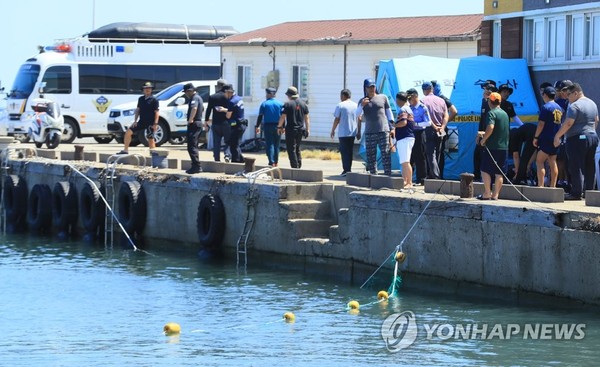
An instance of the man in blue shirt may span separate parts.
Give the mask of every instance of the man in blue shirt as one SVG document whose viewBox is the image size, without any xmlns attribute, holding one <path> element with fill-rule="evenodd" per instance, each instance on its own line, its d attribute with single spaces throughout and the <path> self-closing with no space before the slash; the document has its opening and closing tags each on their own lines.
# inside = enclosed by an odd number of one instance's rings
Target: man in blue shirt
<svg viewBox="0 0 600 367">
<path fill-rule="evenodd" d="M 266 88 L 266 99 L 260 106 L 256 124 L 256 134 L 259 135 L 261 130 L 261 123 L 264 125 L 262 130 L 264 131 L 267 158 L 269 166 L 277 167 L 280 147 L 280 136 L 277 131 L 277 125 L 279 121 L 283 104 L 279 101 L 275 99 L 276 89 L 274 88 Z"/>
<path fill-rule="evenodd" d="M 231 85 L 224 86 L 225 95 L 229 100 L 228 108 L 226 113 L 227 123 L 229 124 L 230 128 L 229 148 L 231 155 L 231 162 L 243 163 L 244 159 L 239 144 L 245 130 L 249 122 L 245 119 L 244 110 L 244 106 L 242 97 L 238 96 Z"/>
</svg>

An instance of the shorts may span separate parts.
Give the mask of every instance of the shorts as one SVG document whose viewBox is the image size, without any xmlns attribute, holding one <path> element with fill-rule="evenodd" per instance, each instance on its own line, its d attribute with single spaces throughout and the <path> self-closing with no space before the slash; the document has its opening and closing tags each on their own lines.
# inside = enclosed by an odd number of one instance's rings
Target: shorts
<svg viewBox="0 0 600 367">
<path fill-rule="evenodd" d="M 554 147 L 554 143 L 553 140 L 545 139 L 541 139 L 543 140 L 538 140 L 538 150 L 543 152 L 550 156 L 555 155 L 557 155 L 558 149 L 559 148 Z"/>
<path fill-rule="evenodd" d="M 143 124 L 139 122 L 138 122 L 135 127 L 130 127 L 129 129 L 133 132 L 139 134 L 143 131 L 144 131 L 145 137 L 148 139 L 153 139 L 155 138 L 154 131 L 152 127 L 152 125 Z"/>
<path fill-rule="evenodd" d="M 507 151 L 505 150 L 485 149 L 485 146 L 481 152 L 481 165 L 480 170 L 489 174 L 492 178 L 496 175 L 501 175 L 504 166 L 506 161 Z"/>
<path fill-rule="evenodd" d="M 400 164 L 410 162 L 411 154 L 415 141 L 415 137 L 406 137 L 396 142 L 396 150 L 399 160 Z"/>
</svg>

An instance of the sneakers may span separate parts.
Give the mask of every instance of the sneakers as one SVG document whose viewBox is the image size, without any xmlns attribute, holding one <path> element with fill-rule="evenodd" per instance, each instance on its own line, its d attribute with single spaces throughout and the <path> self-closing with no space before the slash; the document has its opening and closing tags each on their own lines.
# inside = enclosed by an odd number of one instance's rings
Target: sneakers
<svg viewBox="0 0 600 367">
<path fill-rule="evenodd" d="M 349 171 L 341 171 L 343 172 L 339 175 L 342 177 L 346 177 L 348 172 Z"/>
<path fill-rule="evenodd" d="M 200 167 L 193 167 L 185 171 L 188 174 L 194 174 L 203 172 L 202 168 Z"/>
<path fill-rule="evenodd" d="M 231 162 L 231 158 L 230 156 L 226 156 L 225 155 L 224 160 L 226 163 L 230 163 Z"/>
<path fill-rule="evenodd" d="M 120 155 L 129 154 L 128 151 L 124 150 L 122 150 L 117 153 L 115 154 Z"/>
<path fill-rule="evenodd" d="M 564 200 L 567 201 L 577 201 L 583 199 L 579 196 L 575 196 L 570 194 L 566 194 L 564 197 Z"/>
</svg>

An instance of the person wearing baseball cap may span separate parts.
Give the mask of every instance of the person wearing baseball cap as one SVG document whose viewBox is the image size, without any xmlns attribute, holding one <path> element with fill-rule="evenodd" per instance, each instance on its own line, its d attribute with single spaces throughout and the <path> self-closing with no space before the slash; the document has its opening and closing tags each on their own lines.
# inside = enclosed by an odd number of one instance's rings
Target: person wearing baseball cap
<svg viewBox="0 0 600 367">
<path fill-rule="evenodd" d="M 486 118 L 487 120 L 488 113 L 490 109 L 488 102 L 489 95 L 494 92 L 497 92 L 496 83 L 494 80 L 487 80 L 480 85 L 483 91 L 482 96 L 480 119 L 478 130 L 480 132 L 485 131 L 487 123 Z M 474 170 L 474 181 L 481 181 L 481 172 L 480 168 L 481 158 L 481 147 L 476 144 L 473 156 Z"/>
<path fill-rule="evenodd" d="M 262 130 L 264 134 L 266 149 L 266 153 L 268 160 L 268 165 L 274 167 L 278 167 L 278 161 L 281 139 L 278 133 L 277 127 L 280 118 L 283 105 L 279 100 L 275 99 L 277 89 L 270 87 L 265 89 L 266 96 L 266 100 L 261 103 L 255 129 L 257 135 L 261 134 L 261 123 L 263 126 Z"/>
<path fill-rule="evenodd" d="M 478 132 L 478 144 L 483 148 L 481 154 L 481 174 L 484 185 L 484 193 L 476 197 L 481 200 L 497 200 L 503 183 L 503 175 L 502 168 L 505 164 L 508 148 L 509 135 L 510 125 L 509 118 L 506 112 L 499 107 L 502 99 L 500 94 L 496 92 L 492 92 L 489 96 L 488 102 L 490 109 L 487 116 L 485 132 Z M 492 192 L 492 179 L 494 179 L 494 188 Z"/>
<path fill-rule="evenodd" d="M 302 168 L 302 161 L 300 145 L 303 138 L 307 138 L 310 134 L 310 119 L 308 106 L 303 100 L 299 98 L 298 89 L 294 86 L 290 86 L 285 93 L 289 100 L 284 104 L 278 124 L 278 134 L 285 133 L 286 147 L 291 168 Z"/>
<path fill-rule="evenodd" d="M 155 133 L 158 127 L 159 113 L 159 102 L 152 94 L 154 87 L 149 80 L 142 85 L 143 96 L 139 97 L 136 109 L 134 115 L 134 119 L 132 124 L 127 130 L 124 137 L 124 147 L 118 154 L 128 154 L 128 149 L 134 133 L 139 134 L 144 133 L 147 139 L 149 148 L 153 150 L 156 146 L 155 139 Z"/>
<path fill-rule="evenodd" d="M 198 143 L 199 137 L 203 127 L 202 117 L 203 111 L 203 101 L 199 94 L 197 93 L 193 84 L 191 83 L 186 83 L 183 88 L 188 106 L 187 115 L 187 129 L 186 133 L 187 141 L 187 150 L 191 160 L 191 167 L 185 172 L 189 174 L 194 174 L 202 172 L 201 164 L 199 160 Z"/>
</svg>

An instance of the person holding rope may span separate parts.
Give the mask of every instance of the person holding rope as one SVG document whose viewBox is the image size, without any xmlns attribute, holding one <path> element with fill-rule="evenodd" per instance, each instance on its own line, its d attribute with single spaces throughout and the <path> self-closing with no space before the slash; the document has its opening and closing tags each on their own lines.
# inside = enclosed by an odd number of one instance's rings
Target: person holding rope
<svg viewBox="0 0 600 367">
<path fill-rule="evenodd" d="M 500 108 L 501 98 L 500 94 L 496 92 L 492 92 L 489 96 L 488 102 L 490 110 L 487 115 L 485 131 L 478 132 L 478 145 L 482 147 L 481 158 L 481 172 L 484 185 L 484 193 L 476 198 L 482 200 L 497 200 L 503 184 L 503 174 L 502 169 L 505 163 L 508 150 L 508 145 L 510 125 L 508 114 Z M 494 187 L 492 191 L 492 176 L 494 179 Z"/>
</svg>

